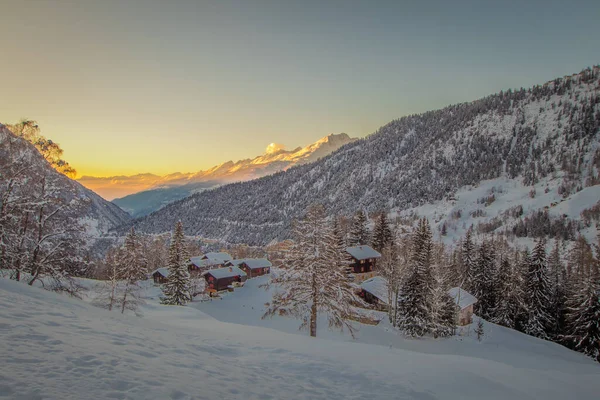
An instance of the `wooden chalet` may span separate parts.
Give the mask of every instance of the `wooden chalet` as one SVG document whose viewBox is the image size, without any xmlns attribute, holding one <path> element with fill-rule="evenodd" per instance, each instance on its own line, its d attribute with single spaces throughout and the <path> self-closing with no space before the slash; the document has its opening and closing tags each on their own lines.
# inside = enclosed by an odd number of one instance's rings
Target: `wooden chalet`
<svg viewBox="0 0 600 400">
<path fill-rule="evenodd" d="M 252 278 L 264 275 L 269 273 L 272 266 L 271 262 L 264 258 L 259 259 L 244 259 L 238 264 L 239 268 L 243 270 L 247 274 L 248 278 Z"/>
<path fill-rule="evenodd" d="M 155 284 L 163 284 L 167 282 L 168 280 L 169 272 L 168 268 L 158 268 L 158 269 L 154 271 L 151 275 L 153 279 Z"/>
<path fill-rule="evenodd" d="M 385 311 L 389 309 L 389 302 L 388 283 L 386 279 L 380 276 L 376 276 L 363 281 L 360 285 L 360 290 L 359 295 L 368 303 L 374 305 L 377 309 Z"/>
<path fill-rule="evenodd" d="M 461 326 L 467 325 L 472 323 L 472 319 L 474 304 L 478 301 L 476 297 L 464 290 L 458 287 L 456 287 L 449 290 L 448 293 L 454 300 L 456 304 L 459 311 L 458 318 L 458 325 Z"/>
<path fill-rule="evenodd" d="M 381 257 L 381 254 L 368 245 L 360 245 L 358 246 L 350 247 L 346 248 L 346 251 L 350 257 L 351 260 L 348 267 L 348 273 L 352 275 L 357 283 L 375 276 L 376 261 Z"/>
<path fill-rule="evenodd" d="M 232 257 L 228 253 L 220 252 L 210 252 L 200 256 L 191 257 L 188 264 L 188 268 L 191 274 L 200 274 L 205 271 L 210 269 L 217 268 L 222 268 L 228 265 L 228 262 L 232 260 Z"/>
<path fill-rule="evenodd" d="M 214 269 L 210 269 L 202 274 L 206 281 L 206 286 L 208 290 L 214 290 L 219 291 L 226 290 L 236 282 L 241 284 L 247 280 L 247 274 L 238 267 L 234 266 L 228 267 Z"/>
</svg>

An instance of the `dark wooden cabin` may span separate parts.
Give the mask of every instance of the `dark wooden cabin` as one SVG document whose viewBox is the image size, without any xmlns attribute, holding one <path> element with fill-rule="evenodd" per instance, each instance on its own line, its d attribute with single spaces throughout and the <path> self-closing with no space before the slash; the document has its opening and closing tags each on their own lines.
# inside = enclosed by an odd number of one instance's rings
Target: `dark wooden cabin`
<svg viewBox="0 0 600 400">
<path fill-rule="evenodd" d="M 194 275 L 198 275 L 208 270 L 216 268 L 222 268 L 228 265 L 232 258 L 228 253 L 221 252 L 217 253 L 215 252 L 211 252 L 200 256 L 191 257 L 188 264 L 188 268 L 190 273 Z"/>
<path fill-rule="evenodd" d="M 375 269 L 376 264 L 377 260 L 381 257 L 381 254 L 369 246 L 367 245 L 356 246 L 347 248 L 346 251 L 349 255 L 351 259 L 351 261 L 349 265 L 351 273 L 357 274 L 371 272 Z"/>
<path fill-rule="evenodd" d="M 252 278 L 264 275 L 269 273 L 272 266 L 272 263 L 268 260 L 263 258 L 261 259 L 245 259 L 239 264 L 239 268 L 243 270 L 247 274 L 248 278 Z"/>
<path fill-rule="evenodd" d="M 389 302 L 388 283 L 386 279 L 380 276 L 376 276 L 362 282 L 360 285 L 361 291 L 360 289 L 359 295 L 368 303 L 374 305 L 376 309 L 386 311 L 389 307 Z"/>
<path fill-rule="evenodd" d="M 167 268 L 159 268 L 152 273 L 152 277 L 154 281 L 155 284 L 163 284 L 167 282 L 168 281 L 169 271 Z"/>
<path fill-rule="evenodd" d="M 223 268 L 213 269 L 206 271 L 202 274 L 206 281 L 207 289 L 219 291 L 226 290 L 235 282 L 244 283 L 247 279 L 247 274 L 238 267 L 232 266 Z"/>
</svg>

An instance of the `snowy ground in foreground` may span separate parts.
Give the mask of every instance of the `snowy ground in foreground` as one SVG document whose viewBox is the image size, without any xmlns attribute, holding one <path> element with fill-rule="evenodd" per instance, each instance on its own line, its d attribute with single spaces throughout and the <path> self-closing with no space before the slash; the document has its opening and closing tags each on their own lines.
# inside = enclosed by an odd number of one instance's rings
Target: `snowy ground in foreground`
<svg viewBox="0 0 600 400">
<path fill-rule="evenodd" d="M 480 344 L 472 340 L 455 341 L 405 340 L 398 337 L 392 347 L 334 340 L 314 339 L 303 335 L 288 334 L 271 329 L 220 322 L 193 307 L 180 308 L 161 306 L 151 301 L 144 309 L 145 317 L 139 318 L 98 309 L 83 302 L 0 278 L 0 398 L 20 399 L 90 399 L 113 398 L 152 399 L 308 399 L 325 398 L 348 399 L 508 399 L 593 399 L 600 390 L 600 366 L 583 356 L 558 346 L 496 327 L 490 333 L 489 341 Z M 251 290 L 250 285 L 222 300 L 198 305 L 202 309 L 208 311 L 244 300 L 242 294 Z M 363 339 L 370 335 L 362 328 Z"/>
</svg>

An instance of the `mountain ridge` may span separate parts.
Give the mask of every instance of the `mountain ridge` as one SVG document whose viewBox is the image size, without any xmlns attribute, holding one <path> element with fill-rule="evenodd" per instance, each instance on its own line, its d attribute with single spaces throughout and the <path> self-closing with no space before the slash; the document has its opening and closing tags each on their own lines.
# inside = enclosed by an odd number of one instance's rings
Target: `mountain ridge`
<svg viewBox="0 0 600 400">
<path fill-rule="evenodd" d="M 151 188 L 121 198 L 113 199 L 114 203 L 135 217 L 144 216 L 174 201 L 187 197 L 192 194 L 229 183 L 254 179 L 284 170 L 295 165 L 304 165 L 323 157 L 342 146 L 355 140 L 344 133 L 331 134 L 307 146 L 286 151 L 281 145 L 273 143 L 268 146 L 264 154 L 256 157 L 235 161 L 226 161 L 207 170 L 184 174 L 180 173 L 169 174 L 152 183 Z M 141 175 L 142 180 L 148 179 L 148 175 Z"/>
<path fill-rule="evenodd" d="M 346 133 L 328 135 L 304 147 L 298 147 L 292 150 L 286 150 L 280 147 L 275 151 L 269 150 L 270 144 L 264 154 L 251 158 L 247 158 L 236 161 L 230 160 L 220 163 L 208 169 L 194 172 L 176 172 L 163 175 L 158 175 L 150 173 L 143 173 L 131 175 L 120 175 L 105 177 L 82 176 L 76 180 L 111 201 L 122 199 L 130 195 L 145 191 L 185 185 L 208 181 L 223 181 L 224 183 L 252 179 L 263 176 L 276 170 L 300 163 L 305 163 L 313 161 L 327 154 L 342 145 L 357 139 L 349 137 Z M 132 193 L 126 189 L 118 190 L 119 185 L 125 185 L 136 187 Z M 277 165 L 270 169 L 269 165 Z"/>
</svg>

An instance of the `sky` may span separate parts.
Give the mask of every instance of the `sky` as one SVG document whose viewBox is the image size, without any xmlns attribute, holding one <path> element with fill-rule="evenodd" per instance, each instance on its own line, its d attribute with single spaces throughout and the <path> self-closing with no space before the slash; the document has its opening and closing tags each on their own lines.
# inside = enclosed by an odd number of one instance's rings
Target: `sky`
<svg viewBox="0 0 600 400">
<path fill-rule="evenodd" d="M 198 171 L 228 160 L 246 159 L 263 153 L 269 142 L 283 143 L 289 149 L 309 144 L 331 133 L 345 132 L 354 137 L 364 137 L 393 119 L 475 99 L 509 88 L 528 87 L 600 63 L 600 1 L 509 0 L 501 1 L 380 1 L 324 0 L 284 1 L 118 0 L 90 1 L 0 0 L 0 122 L 13 123 L 25 117 L 38 121 L 44 135 L 64 147 L 64 157 L 83 175 L 102 176 L 150 172 L 157 174 Z"/>
</svg>

